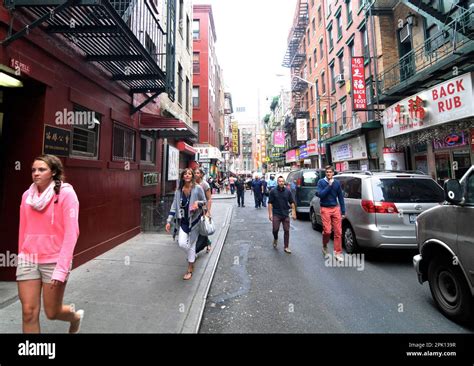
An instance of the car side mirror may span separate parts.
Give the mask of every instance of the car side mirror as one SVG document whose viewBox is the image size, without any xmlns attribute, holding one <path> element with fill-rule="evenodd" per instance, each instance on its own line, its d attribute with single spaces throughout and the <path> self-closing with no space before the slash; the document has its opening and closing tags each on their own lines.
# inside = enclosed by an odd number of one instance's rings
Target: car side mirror
<svg viewBox="0 0 474 366">
<path fill-rule="evenodd" d="M 461 185 L 458 180 L 452 179 L 448 179 L 444 184 L 445 200 L 453 204 L 459 204 L 462 202 L 463 198 L 463 190 Z"/>
</svg>

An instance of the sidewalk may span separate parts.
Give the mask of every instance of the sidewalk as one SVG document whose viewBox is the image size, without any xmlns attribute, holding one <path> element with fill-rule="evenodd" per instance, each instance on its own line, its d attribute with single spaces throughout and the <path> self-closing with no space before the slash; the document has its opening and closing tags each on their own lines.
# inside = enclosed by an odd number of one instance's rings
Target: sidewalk
<svg viewBox="0 0 474 366">
<path fill-rule="evenodd" d="M 186 270 L 187 264 L 185 253 L 178 246 L 177 241 L 173 241 L 171 236 L 167 234 L 143 233 L 79 267 L 72 271 L 65 295 L 64 304 L 75 304 L 76 309 L 85 309 L 85 316 L 80 333 L 197 333 L 203 313 L 206 298 L 229 227 L 233 206 L 228 200 L 217 201 L 213 206 L 213 215 L 216 225 L 216 233 L 211 237 L 213 250 L 209 253 L 201 252 L 196 261 L 193 277 L 189 282 L 181 279 Z M 21 333 L 21 304 L 17 298 L 16 282 L 0 282 L 0 333 Z M 40 321 L 43 333 L 67 333 L 68 323 L 47 320 L 42 309 Z"/>
</svg>

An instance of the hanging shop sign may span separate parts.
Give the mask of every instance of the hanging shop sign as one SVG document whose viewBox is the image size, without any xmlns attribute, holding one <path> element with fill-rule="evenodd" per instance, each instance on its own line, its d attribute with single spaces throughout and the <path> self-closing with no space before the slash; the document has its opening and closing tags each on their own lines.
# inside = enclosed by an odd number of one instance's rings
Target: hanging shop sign
<svg viewBox="0 0 474 366">
<path fill-rule="evenodd" d="M 308 156 L 311 156 L 318 155 L 318 144 L 316 139 L 315 139 L 308 141 L 306 145 L 307 147 L 307 152 Z"/>
<path fill-rule="evenodd" d="M 367 149 L 365 135 L 362 135 L 355 138 L 349 139 L 349 140 L 331 145 L 331 153 L 333 158 L 333 162 L 339 162 L 343 161 L 356 160 L 367 159 Z"/>
<path fill-rule="evenodd" d="M 297 141 L 306 141 L 308 138 L 307 123 L 307 119 L 298 119 L 296 120 L 297 136 Z"/>
<path fill-rule="evenodd" d="M 238 125 L 237 123 L 233 123 L 232 126 L 232 151 L 234 154 L 235 155 L 239 155 L 239 132 Z"/>
<path fill-rule="evenodd" d="M 473 89 L 473 73 L 468 73 L 440 84 L 403 100 L 389 107 L 384 111 L 382 120 L 384 127 L 385 137 L 388 138 L 461 119 L 474 116 Z"/>
<path fill-rule="evenodd" d="M 302 160 L 308 157 L 307 146 L 308 145 L 301 145 L 299 148 L 299 160 Z"/>
<path fill-rule="evenodd" d="M 364 57 L 352 57 L 351 62 L 351 67 L 353 96 L 353 110 L 366 110 L 367 108 L 366 84 L 365 79 L 365 74 Z"/>
<path fill-rule="evenodd" d="M 288 151 L 285 155 L 286 159 L 286 163 L 296 162 L 296 149 L 295 149 Z"/>
<path fill-rule="evenodd" d="M 274 134 L 274 147 L 284 147 L 285 145 L 285 132 L 283 131 L 275 131 Z"/>
<path fill-rule="evenodd" d="M 44 125 L 44 131 L 43 154 L 50 154 L 58 156 L 64 156 L 68 157 L 70 148 L 70 130 L 55 127 L 48 125 Z"/>
<path fill-rule="evenodd" d="M 468 139 L 464 132 L 459 132 L 461 133 L 452 133 L 447 136 L 443 138 L 433 140 L 433 146 L 434 150 L 435 150 L 460 147 L 465 146 L 468 144 Z"/>
<path fill-rule="evenodd" d="M 179 150 L 170 145 L 169 144 L 168 153 L 168 180 L 171 181 L 178 180 L 179 178 Z"/>
</svg>

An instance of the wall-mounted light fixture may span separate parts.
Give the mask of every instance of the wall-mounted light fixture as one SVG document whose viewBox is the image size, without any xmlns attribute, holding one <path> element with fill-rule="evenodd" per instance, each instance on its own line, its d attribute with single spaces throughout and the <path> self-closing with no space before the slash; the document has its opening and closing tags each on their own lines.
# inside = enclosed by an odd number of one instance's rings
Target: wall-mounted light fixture
<svg viewBox="0 0 474 366">
<path fill-rule="evenodd" d="M 0 87 L 7 87 L 11 88 L 16 87 L 23 87 L 23 83 L 18 79 L 17 79 L 15 74 L 15 70 L 12 69 L 4 65 L 0 65 Z"/>
<path fill-rule="evenodd" d="M 406 22 L 411 26 L 416 26 L 417 24 L 417 20 L 416 16 L 412 13 L 410 12 L 406 17 Z"/>
</svg>

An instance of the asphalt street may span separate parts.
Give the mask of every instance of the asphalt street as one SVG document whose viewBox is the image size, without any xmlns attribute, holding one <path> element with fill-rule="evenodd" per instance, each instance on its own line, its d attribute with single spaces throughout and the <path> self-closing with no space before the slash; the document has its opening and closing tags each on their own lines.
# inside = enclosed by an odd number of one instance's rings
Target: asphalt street
<svg viewBox="0 0 474 366">
<path fill-rule="evenodd" d="M 431 296 L 428 284 L 419 285 L 412 263 L 413 251 L 380 251 L 368 253 L 345 262 L 343 267 L 335 267 L 333 263 L 324 259 L 321 253 L 321 234 L 313 230 L 309 221 L 291 221 L 290 246 L 294 254 L 283 253 L 283 230 L 280 230 L 279 247 L 275 250 L 272 246 L 271 226 L 266 208 L 254 209 L 253 196 L 246 192 L 246 208 L 235 207 L 230 228 L 208 296 L 200 329 L 200 333 L 437 333 L 472 333 L 474 329 L 461 326 L 445 318 L 436 308 Z"/>
</svg>

